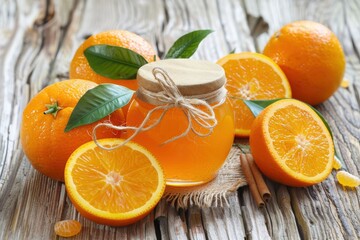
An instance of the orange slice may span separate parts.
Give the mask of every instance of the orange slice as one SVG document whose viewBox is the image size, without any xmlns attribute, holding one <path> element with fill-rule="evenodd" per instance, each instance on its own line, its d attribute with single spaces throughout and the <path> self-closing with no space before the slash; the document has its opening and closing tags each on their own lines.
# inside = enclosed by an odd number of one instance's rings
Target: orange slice
<svg viewBox="0 0 360 240">
<path fill-rule="evenodd" d="M 114 150 L 109 151 L 101 149 L 92 141 L 78 148 L 70 157 L 65 168 L 65 183 L 68 195 L 77 210 L 85 217 L 97 223 L 115 226 L 124 226 L 135 222 L 146 216 L 156 205 L 161 198 L 165 188 L 165 179 L 163 171 L 155 157 L 147 150 L 143 147 L 135 143 L 130 142 L 123 146 Z M 123 139 L 100 139 L 98 141 L 101 145 L 109 147 L 116 146 L 122 143 Z"/>
<path fill-rule="evenodd" d="M 250 148 L 256 163 L 261 171 L 271 179 L 286 185 L 302 187 L 312 185 L 320 182 L 327 178 L 331 171 L 333 166 L 334 156 L 334 145 L 330 133 L 318 115 L 306 104 L 297 100 L 291 99 L 284 99 L 276 102 L 264 109 L 255 120 L 251 129 L 250 140 Z"/>
<path fill-rule="evenodd" d="M 76 235 L 79 233 L 80 233 L 82 227 L 81 223 L 75 220 L 63 220 L 55 223 L 54 228 L 55 233 L 60 236 L 63 237 L 71 237 Z"/>
<path fill-rule="evenodd" d="M 249 137 L 251 125 L 255 118 L 251 112 L 243 102 L 241 99 L 252 100 L 258 100 L 282 98 L 291 98 L 291 89 L 288 81 L 284 73 L 274 61 L 262 54 L 246 52 L 247 53 L 242 53 L 230 54 L 220 59 L 217 63 L 223 67 L 225 71 L 227 79 L 227 83 L 226 86 L 230 100 L 232 101 L 235 114 L 235 135 L 239 137 Z"/>
</svg>

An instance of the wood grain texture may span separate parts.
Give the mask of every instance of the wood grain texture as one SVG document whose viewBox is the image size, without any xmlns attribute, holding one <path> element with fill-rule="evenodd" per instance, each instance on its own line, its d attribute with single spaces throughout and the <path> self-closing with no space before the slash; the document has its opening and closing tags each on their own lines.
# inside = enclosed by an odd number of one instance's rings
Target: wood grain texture
<svg viewBox="0 0 360 240">
<path fill-rule="evenodd" d="M 215 30 L 200 46 L 194 57 L 214 61 L 232 51 L 256 51 L 261 52 L 270 36 L 283 25 L 294 20 L 306 19 L 318 21 L 328 26 L 338 37 L 345 51 L 347 63 L 345 78 L 351 83 L 348 89 L 341 88 L 328 101 L 316 107 L 327 120 L 333 132 L 337 149 L 344 160 L 344 167 L 352 174 L 360 176 L 360 5 L 358 0 L 324 0 L 320 1 L 302 0 L 297 1 L 287 0 L 201 0 L 197 1 L 185 0 L 135 0 L 109 0 L 105 2 L 93 0 L 0 0 L 0 185 L 0 239 L 56 239 L 52 228 L 56 221 L 66 219 L 78 219 L 83 225 L 83 231 L 73 239 L 264 239 L 360 239 L 360 190 L 343 189 L 337 182 L 334 171 L 324 183 L 309 188 L 292 188 L 267 181 L 273 198 L 264 210 L 258 210 L 247 187 L 241 188 L 238 193 L 229 196 L 229 206 L 222 208 L 191 208 L 187 211 L 175 209 L 162 200 L 153 212 L 144 219 L 130 226 L 117 228 L 99 225 L 85 219 L 78 214 L 67 197 L 64 185 L 46 178 L 32 169 L 21 149 L 19 141 L 19 130 L 21 122 L 21 114 L 29 99 L 48 84 L 68 78 L 68 69 L 73 54 L 82 41 L 92 34 L 109 29 L 125 29 L 141 35 L 157 48 L 160 58 L 178 37 L 192 30 L 208 28 Z"/>
</svg>

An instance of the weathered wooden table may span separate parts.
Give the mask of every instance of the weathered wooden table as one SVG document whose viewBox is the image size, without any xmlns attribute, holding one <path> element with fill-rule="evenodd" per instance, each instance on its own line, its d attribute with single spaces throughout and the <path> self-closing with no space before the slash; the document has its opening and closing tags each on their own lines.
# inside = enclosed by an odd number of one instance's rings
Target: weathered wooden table
<svg viewBox="0 0 360 240">
<path fill-rule="evenodd" d="M 156 46 L 160 57 L 178 37 L 191 30 L 208 28 L 215 30 L 203 43 L 194 57 L 214 61 L 233 50 L 261 52 L 270 35 L 284 24 L 294 20 L 305 19 L 316 20 L 330 27 L 337 35 L 343 46 L 347 59 L 346 78 L 351 83 L 347 89 L 340 88 L 332 98 L 317 107 L 329 122 L 335 137 L 336 145 L 345 162 L 346 167 L 350 173 L 360 176 L 360 0 L 293 1 L 289 0 L 203 0 L 196 1 L 168 0 L 121 0 L 102 1 L 40 0 L 0 0 L 0 211 L 0 239 L 56 239 L 53 229 L 54 222 L 63 219 L 79 219 L 84 226 L 83 230 L 75 239 L 241 239 L 360 239 L 360 189 L 344 190 L 335 180 L 335 172 L 323 183 L 307 188 L 291 188 L 268 181 L 273 197 L 271 203 L 263 210 L 257 209 L 246 186 L 229 197 L 230 207 L 201 209 L 194 207 L 186 211 L 178 211 L 163 202 L 145 219 L 128 227 L 115 228 L 95 224 L 81 217 L 74 209 L 66 195 L 64 184 L 50 180 L 34 171 L 22 152 L 19 142 L 19 129 L 22 111 L 30 98 L 48 84 L 67 78 L 70 59 L 79 44 L 91 34 L 108 29 L 125 29 L 139 34 Z"/>
</svg>

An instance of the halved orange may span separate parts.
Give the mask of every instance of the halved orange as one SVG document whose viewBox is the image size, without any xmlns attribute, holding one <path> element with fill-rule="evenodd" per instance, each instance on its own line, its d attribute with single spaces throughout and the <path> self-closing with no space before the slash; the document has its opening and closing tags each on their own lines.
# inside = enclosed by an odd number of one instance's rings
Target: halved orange
<svg viewBox="0 0 360 240">
<path fill-rule="evenodd" d="M 255 118 L 251 112 L 243 102 L 242 99 L 251 100 L 258 100 L 282 98 L 291 98 L 291 89 L 288 81 L 284 73 L 274 61 L 264 55 L 256 53 L 245 52 L 243 53 L 229 54 L 216 62 L 224 68 L 227 79 L 226 89 L 228 90 L 228 95 L 233 104 L 235 115 L 235 135 L 239 137 L 249 137 L 251 125 Z"/>
<path fill-rule="evenodd" d="M 65 183 L 68 195 L 77 210 L 85 217 L 97 223 L 115 226 L 124 226 L 135 222 L 146 216 L 156 205 L 161 198 L 165 189 L 165 178 L 161 167 L 153 155 L 143 147 L 135 143 L 131 142 L 127 143 L 123 146 L 110 151 L 98 147 L 92 140 L 78 148 L 70 157 L 65 168 Z M 110 138 L 98 140 L 99 144 L 109 147 L 116 146 L 123 143 L 124 139 L 118 139 Z"/>
<path fill-rule="evenodd" d="M 283 99 L 272 104 L 263 110 L 255 120 L 252 126 L 250 136 L 250 148 L 255 161 L 260 170 L 268 177 L 273 180 L 286 185 L 301 187 L 312 185 L 320 182 L 327 178 L 331 171 L 333 166 L 334 156 L 334 147 L 332 138 L 324 123 L 314 110 L 304 103 L 294 99 Z"/>
</svg>

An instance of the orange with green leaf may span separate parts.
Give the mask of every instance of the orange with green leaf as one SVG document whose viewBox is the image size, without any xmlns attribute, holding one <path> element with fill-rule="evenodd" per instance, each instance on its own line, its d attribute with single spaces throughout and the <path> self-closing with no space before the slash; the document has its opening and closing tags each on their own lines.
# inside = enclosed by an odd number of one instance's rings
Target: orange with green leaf
<svg viewBox="0 0 360 240">
<path fill-rule="evenodd" d="M 156 60 L 156 51 L 145 39 L 131 32 L 123 30 L 111 30 L 94 34 L 83 42 L 77 50 L 71 62 L 69 74 L 71 79 L 83 79 L 93 81 L 99 84 L 102 83 L 112 83 L 121 85 L 129 88 L 135 90 L 137 89 L 136 76 L 136 72 L 139 67 L 139 65 Z M 100 67 L 107 68 L 112 68 L 112 71 L 98 73 L 92 69 Z M 134 61 L 122 61 L 119 56 L 124 58 L 126 57 Z M 95 61 L 88 61 L 88 56 Z M 138 54 L 128 55 L 129 52 Z M 123 49 L 131 50 L 132 52 L 124 50 Z"/>
<path fill-rule="evenodd" d="M 113 30 L 98 33 L 93 35 L 84 41 L 82 45 L 77 50 L 70 64 L 70 78 L 76 78 L 90 80 L 99 83 L 112 83 L 121 85 L 129 88 L 135 90 L 137 89 L 136 77 L 137 71 L 144 64 L 154 61 L 158 59 L 155 49 L 145 40 L 141 37 L 133 33 L 122 30 Z M 187 34 L 179 38 L 169 50 L 164 58 L 188 58 L 195 52 L 202 39 L 212 32 L 211 30 L 199 30 Z"/>
<path fill-rule="evenodd" d="M 96 83 L 84 80 L 68 80 L 55 83 L 45 88 L 32 98 L 24 110 L 23 115 L 20 133 L 21 144 L 25 154 L 34 168 L 45 175 L 56 180 L 64 181 L 64 170 L 66 162 L 72 152 L 82 144 L 92 140 L 92 129 L 99 122 L 97 120 L 111 122 L 118 125 L 124 124 L 125 120 L 123 113 L 121 109 L 116 109 L 112 114 L 103 116 L 102 118 L 90 121 L 88 125 L 79 127 L 69 132 L 64 132 L 66 126 L 75 107 L 83 95 L 98 86 Z M 121 132 L 105 128 L 101 128 L 98 132 L 98 138 L 113 137 L 121 137 Z M 129 100 L 131 95 L 124 95 L 119 88 L 117 94 Z M 78 119 L 75 115 L 80 122 L 84 117 Z"/>
</svg>

